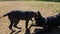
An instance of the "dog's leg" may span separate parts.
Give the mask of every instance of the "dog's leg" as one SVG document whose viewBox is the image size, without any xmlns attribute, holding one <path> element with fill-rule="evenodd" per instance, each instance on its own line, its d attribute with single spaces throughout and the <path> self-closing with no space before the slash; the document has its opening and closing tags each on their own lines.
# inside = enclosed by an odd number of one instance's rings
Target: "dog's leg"
<svg viewBox="0 0 60 34">
<path fill-rule="evenodd" d="M 13 32 L 9 33 L 12 34 L 16 31 L 12 29 L 12 27 L 14 23 L 12 20 L 11 23 L 9 27 L 9 29 Z"/>
<path fill-rule="evenodd" d="M 19 19 L 16 19 L 15 22 L 14 27 L 19 28 L 17 29 L 22 29 L 17 26 L 19 22 Z"/>
<path fill-rule="evenodd" d="M 14 23 L 12 21 L 9 27 L 10 30 L 14 31 L 12 28 L 12 27 Z"/>
<path fill-rule="evenodd" d="M 29 20 L 26 20 L 26 23 L 25 28 L 28 29 L 28 24 Z"/>
</svg>

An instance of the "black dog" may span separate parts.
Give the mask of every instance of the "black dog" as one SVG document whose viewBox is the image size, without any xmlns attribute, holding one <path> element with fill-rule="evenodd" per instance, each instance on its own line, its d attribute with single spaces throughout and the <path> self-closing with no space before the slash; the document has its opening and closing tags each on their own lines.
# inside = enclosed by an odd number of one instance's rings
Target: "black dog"
<svg viewBox="0 0 60 34">
<path fill-rule="evenodd" d="M 40 16 L 39 14 L 40 17 L 34 19 L 37 21 L 35 22 L 37 25 L 38 27 L 38 25 L 43 27 L 44 29 L 45 30 L 49 32 L 51 32 L 53 29 L 58 27 L 59 25 L 60 27 L 60 12 L 59 14 L 54 17 L 55 16 L 46 17 L 48 18 L 41 17 L 41 14 Z"/>
<path fill-rule="evenodd" d="M 32 24 L 32 26 L 42 26 L 43 27 L 45 31 L 51 32 L 51 31 L 59 26 L 60 26 L 60 13 L 57 15 L 54 16 L 56 17 L 52 16 L 46 18 L 42 17 L 42 16 L 38 10 L 38 14 L 40 14 L 36 16 L 35 19 L 36 23 L 35 21 L 36 24 Z M 37 18 L 37 16 L 38 16 L 38 17 Z"/>
<path fill-rule="evenodd" d="M 34 19 L 37 15 L 37 13 L 32 11 L 24 11 L 14 10 L 16 11 L 12 11 L 4 15 L 3 16 L 3 17 L 8 16 L 9 19 L 11 23 L 9 27 L 11 31 L 12 30 L 14 33 L 14 29 L 13 31 L 12 26 L 16 27 L 16 28 L 20 29 L 22 28 L 17 27 L 17 25 L 19 22 L 19 20 L 25 20 L 26 21 L 26 25 L 25 28 L 27 29 L 28 28 L 28 24 L 29 20 L 34 21 L 32 19 L 34 16 Z"/>
<path fill-rule="evenodd" d="M 58 28 L 59 25 L 60 27 L 60 12 L 57 16 L 56 14 L 55 17 L 53 16 L 45 18 L 47 19 L 45 26 L 48 26 L 46 27 L 48 31 L 52 31 L 53 29 Z"/>
</svg>

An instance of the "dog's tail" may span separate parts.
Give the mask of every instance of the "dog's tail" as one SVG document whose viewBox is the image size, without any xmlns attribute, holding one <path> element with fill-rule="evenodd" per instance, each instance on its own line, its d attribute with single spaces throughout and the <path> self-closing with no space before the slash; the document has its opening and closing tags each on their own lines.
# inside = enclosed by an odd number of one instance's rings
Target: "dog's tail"
<svg viewBox="0 0 60 34">
<path fill-rule="evenodd" d="M 5 14 L 5 15 L 2 16 L 4 17 L 8 15 L 9 14 Z"/>
<path fill-rule="evenodd" d="M 0 18 L 2 18 L 8 15 L 9 14 L 4 14 L 6 15 L 0 16 Z"/>
</svg>

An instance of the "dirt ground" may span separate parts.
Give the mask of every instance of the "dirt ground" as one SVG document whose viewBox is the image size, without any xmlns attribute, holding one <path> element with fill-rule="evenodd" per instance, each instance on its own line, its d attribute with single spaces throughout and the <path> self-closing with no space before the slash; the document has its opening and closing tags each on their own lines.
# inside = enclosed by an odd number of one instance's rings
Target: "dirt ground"
<svg viewBox="0 0 60 34">
<path fill-rule="evenodd" d="M 42 15 L 45 18 L 49 16 L 53 16 L 59 13 L 60 10 L 60 3 L 59 2 L 41 2 L 41 1 L 3 1 L 3 2 L 0 2 L 0 16 L 3 16 L 4 14 L 11 12 L 12 10 L 22 10 L 22 11 L 34 11 L 34 12 L 40 11 Z M 9 34 L 11 31 L 8 27 L 9 27 L 10 22 L 8 18 L 8 16 L 2 18 L 0 18 L 0 34 Z M 25 22 L 24 20 L 21 20 L 18 25 L 19 27 L 22 27 L 22 32 L 19 32 L 18 34 L 24 34 L 25 33 L 25 23 L 24 22 Z M 35 28 L 39 28 L 39 27 L 33 27 L 30 29 L 32 34 L 33 33 Z M 32 22 L 31 21 L 29 22 L 29 27 Z M 13 28 L 16 29 L 18 31 L 19 29 Z M 53 34 L 54 32 L 53 33 L 49 33 L 49 34 Z M 59 34 L 58 32 L 57 33 L 55 32 L 55 34 L 57 34 L 58 33 Z M 41 27 L 40 27 L 41 28 Z M 58 30 L 58 29 L 57 29 Z"/>
</svg>

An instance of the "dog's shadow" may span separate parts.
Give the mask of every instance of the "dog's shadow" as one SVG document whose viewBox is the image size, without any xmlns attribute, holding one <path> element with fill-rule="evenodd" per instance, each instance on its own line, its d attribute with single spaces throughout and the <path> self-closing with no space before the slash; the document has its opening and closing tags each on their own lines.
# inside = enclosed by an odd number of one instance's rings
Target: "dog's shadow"
<svg viewBox="0 0 60 34">
<path fill-rule="evenodd" d="M 23 30 L 20 30 L 15 33 L 16 34 L 17 34 Z M 9 33 L 12 34 L 16 31 L 12 31 L 12 32 Z"/>
<path fill-rule="evenodd" d="M 30 29 L 27 29 L 25 32 L 25 34 L 30 34 Z"/>
<path fill-rule="evenodd" d="M 13 31 L 9 34 L 12 34 L 16 31 Z"/>
</svg>

